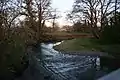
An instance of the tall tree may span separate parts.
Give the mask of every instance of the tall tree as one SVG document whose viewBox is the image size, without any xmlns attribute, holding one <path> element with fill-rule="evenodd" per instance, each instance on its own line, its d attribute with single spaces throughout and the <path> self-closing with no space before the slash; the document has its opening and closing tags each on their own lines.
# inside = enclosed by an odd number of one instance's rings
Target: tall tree
<svg viewBox="0 0 120 80">
<path fill-rule="evenodd" d="M 59 13 L 57 12 L 60 12 L 56 10 L 58 9 L 54 9 L 52 12 L 52 18 L 51 16 L 52 21 L 52 25 L 53 31 L 54 33 L 54 28 L 55 30 L 57 26 L 58 28 L 58 23 L 57 25 L 56 20 L 57 19 L 61 17 Z"/>
<path fill-rule="evenodd" d="M 9 33 L 10 29 L 13 22 L 19 15 L 21 8 L 22 1 L 20 0 L 13 0 L 15 1 L 11 0 L 0 0 L 0 28 L 2 31 L 1 30 L 2 34 L 6 35 L 5 34 L 3 31 L 3 27 L 5 32 L 6 29 L 9 35 Z"/>
<path fill-rule="evenodd" d="M 78 14 L 79 12 L 81 16 L 82 15 L 85 17 L 81 17 L 87 20 L 88 22 L 89 24 L 90 22 L 90 27 L 93 34 L 96 38 L 99 38 L 100 37 L 100 33 L 103 29 L 104 25 L 108 22 L 106 21 L 108 16 L 115 11 L 114 8 L 115 4 L 114 6 L 114 0 L 75 0 L 75 2 L 73 6 L 73 12 Z M 99 23 L 101 24 L 101 28 L 98 28 L 97 24 Z M 117 7 L 116 9 L 118 9 Z"/>
<path fill-rule="evenodd" d="M 50 19 L 51 17 L 51 10 L 50 3 L 51 5 L 51 0 L 24 0 L 23 8 L 24 12 L 21 13 L 27 16 L 29 21 L 31 25 L 29 27 L 33 29 L 34 27 L 34 31 L 38 33 L 36 33 L 37 41 L 40 41 L 43 34 L 43 30 L 42 30 L 46 20 Z M 37 23 L 39 25 L 34 25 Z"/>
</svg>

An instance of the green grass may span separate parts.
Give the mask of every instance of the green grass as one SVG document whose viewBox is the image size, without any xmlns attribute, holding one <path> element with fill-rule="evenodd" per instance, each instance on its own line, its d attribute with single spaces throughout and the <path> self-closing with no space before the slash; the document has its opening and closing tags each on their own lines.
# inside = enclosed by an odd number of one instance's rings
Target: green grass
<svg viewBox="0 0 120 80">
<path fill-rule="evenodd" d="M 78 32 L 80 33 L 76 32 L 72 32 L 68 33 L 69 32 L 62 32 L 58 31 L 56 32 L 51 33 L 47 33 L 45 34 L 55 36 L 59 36 L 72 35 L 92 35 L 89 33 L 82 33 Z"/>
<path fill-rule="evenodd" d="M 83 51 L 83 50 L 86 50 L 89 51 L 95 48 L 93 46 L 95 46 L 95 44 L 93 45 L 93 43 L 91 43 L 91 39 L 86 39 L 86 38 L 77 38 L 78 39 L 67 40 L 60 44 L 61 44 L 55 47 L 55 49 L 64 50 L 64 51 Z M 92 45 L 92 46 L 91 46 Z"/>
<path fill-rule="evenodd" d="M 59 41 L 64 40 L 68 40 L 76 38 L 80 38 L 87 37 L 91 37 L 93 36 L 89 33 L 75 33 L 71 32 L 73 33 L 63 32 L 55 32 L 51 33 L 46 33 L 48 38 L 46 38 L 46 39 L 54 41 L 54 40 Z"/>
<path fill-rule="evenodd" d="M 71 35 L 71 33 L 63 32 L 57 31 L 59 32 L 47 33 L 45 34 L 52 35 L 54 36 L 55 35 Z"/>
<path fill-rule="evenodd" d="M 92 38 L 77 38 L 75 39 L 69 40 L 65 40 L 64 42 L 59 45 L 54 47 L 54 48 L 58 50 L 69 51 L 100 51 L 112 53 L 120 53 L 120 45 L 108 45 L 100 44 L 99 41 Z"/>
</svg>

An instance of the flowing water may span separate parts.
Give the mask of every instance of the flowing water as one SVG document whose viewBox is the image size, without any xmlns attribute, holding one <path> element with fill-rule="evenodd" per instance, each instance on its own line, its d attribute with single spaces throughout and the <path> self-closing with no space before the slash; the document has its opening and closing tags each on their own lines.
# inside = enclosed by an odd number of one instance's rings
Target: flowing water
<svg viewBox="0 0 120 80">
<path fill-rule="evenodd" d="M 44 74 L 48 73 L 49 76 L 46 76 L 48 77 L 44 80 L 95 80 L 106 74 L 107 74 L 108 69 L 107 68 L 103 70 L 102 68 L 101 70 L 100 64 L 100 60 L 99 55 L 94 56 L 90 55 L 79 55 L 75 54 L 75 55 L 66 54 L 62 54 L 62 53 L 57 51 L 53 49 L 53 46 L 60 44 L 61 43 L 54 44 L 50 43 L 48 44 L 42 43 L 41 46 L 41 52 L 36 56 L 37 66 L 36 64 L 37 69 L 41 69 L 40 66 L 42 65 L 47 72 L 43 71 Z"/>
</svg>

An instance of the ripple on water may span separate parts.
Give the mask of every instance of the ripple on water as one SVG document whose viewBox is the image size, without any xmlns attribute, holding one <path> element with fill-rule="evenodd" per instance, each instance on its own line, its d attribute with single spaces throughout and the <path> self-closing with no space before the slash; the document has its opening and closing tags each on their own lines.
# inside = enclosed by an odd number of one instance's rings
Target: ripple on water
<svg viewBox="0 0 120 80">
<path fill-rule="evenodd" d="M 76 55 L 78 54 L 74 55 L 66 54 L 62 54 L 59 52 L 54 50 L 53 47 L 53 46 L 61 44 L 61 41 L 60 43 L 52 44 L 46 44 L 42 43 L 42 51 L 43 61 L 44 61 L 46 66 L 53 71 L 58 74 L 60 74 L 60 73 L 68 78 L 70 78 L 69 80 L 77 80 L 81 79 L 77 77 L 80 77 L 75 75 L 80 75 L 84 72 L 89 71 L 87 70 L 91 69 L 95 68 L 95 64 L 96 66 L 100 66 L 100 60 L 99 58 L 94 56 L 95 57 L 91 56 L 86 56 Z"/>
</svg>

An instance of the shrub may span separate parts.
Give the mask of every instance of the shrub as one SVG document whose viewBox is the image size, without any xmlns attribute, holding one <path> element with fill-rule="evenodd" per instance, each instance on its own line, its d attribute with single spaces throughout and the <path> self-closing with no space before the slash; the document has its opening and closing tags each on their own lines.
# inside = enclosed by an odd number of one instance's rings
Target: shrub
<svg viewBox="0 0 120 80">
<path fill-rule="evenodd" d="M 103 32 L 102 30 L 101 41 L 102 43 L 113 44 L 119 44 L 120 42 L 120 24 L 116 24 L 118 25 L 109 26 L 105 26 Z"/>
</svg>

